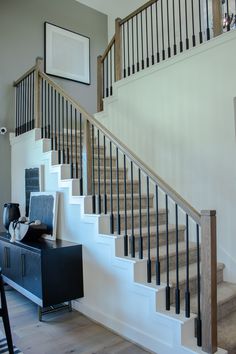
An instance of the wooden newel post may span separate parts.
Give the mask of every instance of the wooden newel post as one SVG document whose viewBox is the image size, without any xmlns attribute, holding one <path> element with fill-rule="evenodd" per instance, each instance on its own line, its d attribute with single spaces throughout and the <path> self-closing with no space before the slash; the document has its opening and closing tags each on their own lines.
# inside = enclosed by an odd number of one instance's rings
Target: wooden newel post
<svg viewBox="0 0 236 354">
<path fill-rule="evenodd" d="M 103 110 L 103 98 L 104 86 L 103 88 L 104 82 L 104 75 L 103 66 L 102 57 L 101 55 L 97 57 L 97 112 L 99 112 Z"/>
<path fill-rule="evenodd" d="M 202 317 L 202 350 L 208 353 L 215 353 L 217 350 L 217 264 L 216 231 L 216 211 L 212 210 L 201 211 L 201 270 L 201 299 L 202 305 L 201 309 Z"/>
<path fill-rule="evenodd" d="M 213 27 L 214 37 L 218 36 L 218 35 L 222 34 L 223 30 L 222 17 L 222 0 L 214 0 L 213 2 L 212 0 L 212 5 L 213 23 Z"/>
<path fill-rule="evenodd" d="M 39 71 L 42 70 L 43 63 L 43 59 L 39 57 L 37 57 L 36 60 L 36 69 L 34 73 L 35 77 L 34 78 L 34 128 L 40 128 L 40 86 Z"/>
<path fill-rule="evenodd" d="M 121 35 L 121 23 L 120 25 L 121 19 L 119 18 L 117 18 L 115 22 L 115 81 L 119 81 L 122 77 L 122 58 Z"/>
<path fill-rule="evenodd" d="M 84 117 L 83 128 L 83 157 L 82 161 L 83 165 L 83 195 L 92 195 L 92 157 L 91 136 L 91 125 L 89 121 L 85 118 Z"/>
</svg>

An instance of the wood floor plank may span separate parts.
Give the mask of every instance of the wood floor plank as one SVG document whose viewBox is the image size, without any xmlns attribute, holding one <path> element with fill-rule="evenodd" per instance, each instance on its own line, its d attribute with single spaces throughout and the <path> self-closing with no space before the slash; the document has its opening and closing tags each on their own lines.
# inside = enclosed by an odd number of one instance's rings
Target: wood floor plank
<svg viewBox="0 0 236 354">
<path fill-rule="evenodd" d="M 44 316 L 44 322 L 38 322 L 37 306 L 29 300 L 11 288 L 7 289 L 6 294 L 14 344 L 23 351 L 24 354 L 119 354 L 146 354 L 150 353 L 94 322 L 76 311 L 69 312 L 64 311 Z M 2 322 L 0 326 L 3 331 Z"/>
</svg>

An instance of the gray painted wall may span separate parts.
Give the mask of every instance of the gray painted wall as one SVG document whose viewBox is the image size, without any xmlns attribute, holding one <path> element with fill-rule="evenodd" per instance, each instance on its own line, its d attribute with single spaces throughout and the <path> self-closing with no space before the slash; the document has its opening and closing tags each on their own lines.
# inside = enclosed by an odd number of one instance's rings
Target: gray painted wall
<svg viewBox="0 0 236 354">
<path fill-rule="evenodd" d="M 107 16 L 72 0 L 0 0 L 0 126 L 6 126 L 10 132 L 14 130 L 14 90 L 12 86 L 13 81 L 19 77 L 28 69 L 34 65 L 36 56 L 43 57 L 44 51 L 44 22 L 47 21 L 90 37 L 91 59 L 91 84 L 89 86 L 60 79 L 55 80 L 61 84 L 65 90 L 75 98 L 91 113 L 96 112 L 96 57 L 104 51 L 107 43 Z M 8 134 L 4 136 L 0 135 L 0 230 L 1 228 L 1 211 L 3 203 L 10 200 L 11 181 L 10 170 L 10 151 Z"/>
</svg>

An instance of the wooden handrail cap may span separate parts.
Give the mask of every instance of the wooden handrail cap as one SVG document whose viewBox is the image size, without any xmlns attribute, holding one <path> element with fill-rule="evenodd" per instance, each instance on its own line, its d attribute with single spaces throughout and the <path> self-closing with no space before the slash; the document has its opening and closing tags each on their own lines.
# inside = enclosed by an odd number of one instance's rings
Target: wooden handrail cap
<svg viewBox="0 0 236 354">
<path fill-rule="evenodd" d="M 216 210 L 202 210 L 201 213 L 202 216 L 215 216 L 216 214 Z"/>
</svg>

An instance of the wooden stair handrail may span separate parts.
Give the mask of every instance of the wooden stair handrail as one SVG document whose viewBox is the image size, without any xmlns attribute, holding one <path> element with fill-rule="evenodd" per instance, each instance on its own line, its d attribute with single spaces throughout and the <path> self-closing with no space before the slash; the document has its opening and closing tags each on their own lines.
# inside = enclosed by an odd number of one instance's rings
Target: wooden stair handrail
<svg viewBox="0 0 236 354">
<path fill-rule="evenodd" d="M 40 70 L 41 65 L 43 60 L 41 57 L 37 57 L 36 60 L 36 61 L 35 65 L 28 70 L 19 78 L 17 80 L 13 82 L 13 86 L 15 87 L 22 81 L 32 73 L 35 71 Z"/>
<path fill-rule="evenodd" d="M 123 19 L 122 19 L 120 24 L 122 25 L 123 24 L 128 21 L 135 16 L 140 13 L 147 8 L 159 0 L 151 0 L 149 1 L 145 4 L 141 6 L 136 10 L 134 11 Z"/>
<path fill-rule="evenodd" d="M 43 72 L 39 71 L 39 77 L 43 78 L 49 82 L 52 86 L 72 104 L 73 104 L 88 121 L 98 129 L 113 143 L 131 160 L 155 183 L 159 185 L 164 192 L 176 202 L 197 224 L 201 225 L 201 214 L 195 209 L 185 200 L 172 188 L 159 176 L 151 169 L 134 153 L 124 144 L 117 138 L 103 125 L 91 115 L 76 101 L 72 98 L 57 84 Z"/>
<path fill-rule="evenodd" d="M 18 79 L 17 80 L 13 82 L 13 86 L 15 87 L 27 77 L 32 73 L 38 69 L 38 65 L 36 64 L 31 68 L 24 74 Z"/>
<path fill-rule="evenodd" d="M 110 41 L 102 56 L 101 55 L 101 59 L 102 63 L 104 61 L 112 46 L 115 42 L 115 34 Z"/>
</svg>

